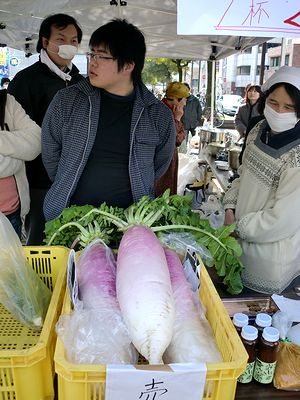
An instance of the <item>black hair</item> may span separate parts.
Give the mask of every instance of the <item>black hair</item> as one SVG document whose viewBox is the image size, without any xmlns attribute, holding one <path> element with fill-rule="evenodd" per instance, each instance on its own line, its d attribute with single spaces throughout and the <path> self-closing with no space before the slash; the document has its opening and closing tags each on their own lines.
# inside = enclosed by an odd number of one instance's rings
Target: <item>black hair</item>
<svg viewBox="0 0 300 400">
<path fill-rule="evenodd" d="M 118 67 L 119 72 L 127 63 L 135 63 L 132 73 L 132 77 L 133 83 L 137 83 L 142 82 L 142 70 L 143 70 L 146 52 L 146 47 L 144 35 L 138 28 L 124 19 L 114 19 L 93 32 L 89 42 L 89 46 L 91 49 L 103 45 L 105 49 L 109 50 L 112 56 L 117 59 Z"/>
<path fill-rule="evenodd" d="M 75 18 L 66 14 L 54 14 L 45 18 L 41 24 L 39 32 L 39 37 L 36 48 L 36 49 L 39 54 L 43 46 L 43 37 L 49 40 L 51 33 L 51 27 L 53 26 L 59 29 L 59 28 L 63 29 L 70 25 L 74 25 L 77 31 L 78 43 L 81 43 L 82 37 L 82 31 L 78 23 Z"/>
<path fill-rule="evenodd" d="M 294 85 L 284 82 L 279 82 L 270 87 L 261 97 L 258 106 L 258 113 L 263 114 L 267 97 L 276 89 L 279 87 L 284 87 L 286 91 L 293 101 L 297 118 L 300 118 L 300 90 L 295 87 Z"/>
<path fill-rule="evenodd" d="M 1 86 L 2 88 L 3 84 L 8 83 L 10 83 L 10 79 L 6 77 L 3 77 L 1 80 Z"/>
<path fill-rule="evenodd" d="M 186 82 L 184 82 L 184 84 L 190 91 L 190 85 Z"/>
<path fill-rule="evenodd" d="M 261 98 L 263 92 L 262 91 L 260 86 L 258 85 L 252 84 L 248 84 L 245 89 L 245 96 L 244 98 L 246 103 L 250 103 L 250 100 L 248 98 L 248 92 L 252 89 L 254 88 L 256 91 L 256 92 L 260 93 L 259 94 Z"/>
</svg>

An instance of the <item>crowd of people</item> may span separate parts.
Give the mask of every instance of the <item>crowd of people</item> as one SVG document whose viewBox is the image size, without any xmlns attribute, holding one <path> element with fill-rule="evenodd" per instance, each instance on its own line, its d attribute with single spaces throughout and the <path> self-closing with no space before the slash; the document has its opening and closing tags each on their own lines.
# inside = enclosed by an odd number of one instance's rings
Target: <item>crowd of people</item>
<svg viewBox="0 0 300 400">
<path fill-rule="evenodd" d="M 186 145 L 201 124 L 202 111 L 200 102 L 187 83 L 171 82 L 167 87 L 164 97 L 160 100 L 144 85 L 142 78 L 146 49 L 144 34 L 127 20 L 114 19 L 94 31 L 89 41 L 88 64 L 88 76 L 84 78 L 72 61 L 82 40 L 82 30 L 74 18 L 65 14 L 54 14 L 44 19 L 40 27 L 37 50 L 40 56 L 36 63 L 19 72 L 11 81 L 1 82 L 0 105 L 0 209 L 9 219 L 20 237 L 25 217 L 26 245 L 43 245 L 45 221 L 55 219 L 67 206 L 89 204 L 97 206 L 102 203 L 125 208 L 145 195 L 155 198 L 169 188 L 172 194 L 177 193 L 178 159 L 178 148 Z M 240 242 L 243 250 L 242 261 L 245 266 L 243 278 L 246 287 L 266 293 L 282 292 L 300 273 L 300 214 L 298 210 L 298 193 L 300 184 L 300 69 L 295 67 L 281 67 L 262 87 L 250 84 L 246 87 L 244 104 L 240 107 L 235 117 L 235 126 L 244 142 L 239 178 L 235 179 L 223 199 L 225 210 L 225 225 L 235 224 L 236 229 L 233 234 Z"/>
</svg>

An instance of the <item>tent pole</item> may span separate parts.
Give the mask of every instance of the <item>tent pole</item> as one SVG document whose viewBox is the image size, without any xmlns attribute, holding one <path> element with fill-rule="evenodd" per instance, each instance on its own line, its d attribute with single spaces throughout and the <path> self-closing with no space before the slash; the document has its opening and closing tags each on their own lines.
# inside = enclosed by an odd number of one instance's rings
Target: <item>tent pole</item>
<svg viewBox="0 0 300 400">
<path fill-rule="evenodd" d="M 214 97 L 215 89 L 215 67 L 216 61 L 214 60 L 212 60 L 212 65 L 211 84 L 211 113 L 210 124 L 210 128 L 213 128 L 214 122 L 214 117 L 215 99 L 215 95 Z"/>
</svg>

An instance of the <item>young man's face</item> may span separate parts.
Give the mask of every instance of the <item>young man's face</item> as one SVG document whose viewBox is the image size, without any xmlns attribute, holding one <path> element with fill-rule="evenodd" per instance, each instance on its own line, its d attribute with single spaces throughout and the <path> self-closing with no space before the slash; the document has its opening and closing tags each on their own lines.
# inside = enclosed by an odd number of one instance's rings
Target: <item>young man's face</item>
<svg viewBox="0 0 300 400">
<path fill-rule="evenodd" d="M 49 57 L 58 67 L 65 67 L 69 64 L 71 60 L 64 59 L 58 55 L 59 47 L 61 45 L 70 45 L 74 46 L 78 48 L 78 39 L 76 27 L 73 25 L 69 25 L 63 29 L 52 26 L 51 31 L 49 39 L 43 38 L 43 48 L 46 50 Z"/>
<path fill-rule="evenodd" d="M 105 90 L 110 93 L 121 95 L 126 95 L 131 93 L 133 86 L 131 79 L 131 73 L 134 67 L 134 64 L 126 64 L 119 72 L 118 67 L 118 62 L 104 46 L 99 45 L 98 47 L 92 48 L 88 54 L 89 64 L 89 78 L 91 85 Z"/>
</svg>

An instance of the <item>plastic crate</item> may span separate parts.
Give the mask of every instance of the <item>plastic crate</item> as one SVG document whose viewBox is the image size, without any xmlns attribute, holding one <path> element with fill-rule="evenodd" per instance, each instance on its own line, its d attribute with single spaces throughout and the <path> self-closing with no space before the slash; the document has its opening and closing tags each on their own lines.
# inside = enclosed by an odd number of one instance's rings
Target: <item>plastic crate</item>
<svg viewBox="0 0 300 400">
<path fill-rule="evenodd" d="M 40 277 L 53 292 L 43 327 L 41 331 L 35 331 L 21 324 L 0 304 L 0 400 L 54 400 L 53 380 L 54 376 L 54 364 L 53 359 L 56 340 L 55 325 L 60 314 L 64 297 L 66 278 L 66 268 L 69 249 L 59 246 L 55 247 L 37 246 L 24 246 L 25 251 L 29 264 Z"/>
<path fill-rule="evenodd" d="M 202 264 L 200 275 L 201 282 L 200 289 L 200 297 L 207 310 L 206 315 L 214 334 L 219 349 L 222 355 L 224 361 L 220 363 L 207 363 L 207 371 L 205 393 L 202 399 L 209 400 L 232 400 L 235 396 L 237 381 L 237 377 L 245 370 L 247 362 L 248 356 L 240 339 L 221 300 L 204 266 Z M 55 370 L 58 376 L 58 400 L 105 400 L 105 388 L 106 370 L 105 365 L 101 365 L 73 364 L 68 362 L 65 357 L 64 347 L 62 341 L 58 338 L 54 357 L 55 363 Z M 70 313 L 71 307 L 68 293 L 66 292 L 62 313 Z"/>
</svg>

